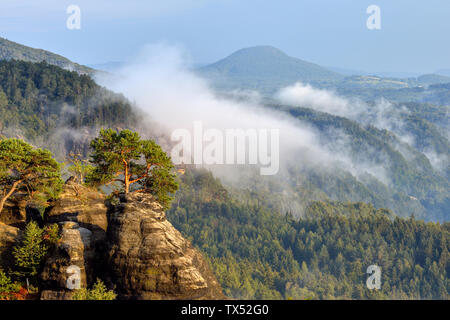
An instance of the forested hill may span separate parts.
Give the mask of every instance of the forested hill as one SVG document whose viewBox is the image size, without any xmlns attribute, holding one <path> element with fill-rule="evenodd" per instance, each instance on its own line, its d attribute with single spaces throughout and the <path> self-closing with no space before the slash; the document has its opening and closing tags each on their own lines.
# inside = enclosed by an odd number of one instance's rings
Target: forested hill
<svg viewBox="0 0 450 320">
<path fill-rule="evenodd" d="M 422 152 L 427 149 L 442 157 L 448 156 L 450 150 L 448 141 L 432 123 L 409 113 L 403 118 L 403 128 L 408 129 L 408 135 L 413 137 L 414 144 L 410 145 L 403 142 L 392 131 L 382 130 L 370 125 L 365 125 L 349 119 L 300 107 L 286 107 L 281 109 L 298 119 L 312 125 L 320 131 L 322 144 L 339 145 L 339 140 L 345 137 L 349 155 L 357 163 L 369 162 L 371 165 L 383 167 L 389 178 L 389 182 L 383 182 L 376 176 L 359 179 L 362 184 L 359 188 L 355 188 L 356 183 L 348 177 L 340 179 L 340 184 L 346 185 L 346 192 L 349 200 L 367 199 L 378 208 L 383 207 L 392 209 L 399 215 L 408 216 L 413 213 L 418 217 L 430 220 L 448 221 L 449 217 L 448 209 L 450 204 L 450 186 L 448 178 L 448 168 L 436 169 Z M 311 185 L 323 185 L 322 189 L 333 199 L 341 200 L 346 198 L 346 194 L 339 194 L 338 184 L 331 183 L 321 183 L 313 178 Z M 338 174 L 331 174 L 326 178 L 330 181 Z M 330 134 L 330 132 L 339 132 L 340 134 Z M 350 192 L 357 196 L 352 198 Z"/>
<path fill-rule="evenodd" d="M 75 63 L 64 57 L 51 52 L 45 50 L 32 48 L 0 37 L 0 60 L 21 60 L 31 62 L 40 62 L 44 61 L 50 64 L 52 64 L 68 70 L 72 70 L 84 74 L 91 74 L 95 72 L 95 70 L 91 68 Z"/>
<path fill-rule="evenodd" d="M 289 85 L 297 81 L 302 81 L 308 83 L 328 83 L 337 81 L 345 78 L 338 73 L 327 69 L 321 66 L 289 56 L 280 50 L 270 46 L 257 46 L 239 50 L 224 59 L 198 69 L 199 74 L 213 81 L 216 86 L 222 88 L 236 88 L 255 89 L 273 91 L 274 88 L 278 88 Z"/>
<path fill-rule="evenodd" d="M 124 97 L 99 86 L 87 75 L 81 75 L 44 62 L 35 63 L 13 60 L 9 61 L 0 61 L 0 135 L 21 137 L 58 153 L 64 153 L 68 151 L 74 151 L 74 143 L 80 142 L 79 149 L 87 148 L 87 143 L 82 142 L 88 140 L 89 131 L 101 126 L 116 127 L 127 127 L 136 122 L 135 114 L 130 104 Z"/>
<path fill-rule="evenodd" d="M 325 88 L 334 90 L 341 95 L 351 97 L 358 97 L 366 101 L 373 101 L 382 97 L 391 101 L 402 102 L 427 102 L 450 105 L 450 97 L 448 87 L 450 83 L 450 77 L 436 74 L 428 74 L 411 78 L 401 78 L 383 77 L 369 74 L 363 75 L 345 75 L 328 68 L 290 56 L 278 49 L 270 46 L 257 46 L 241 49 L 218 61 L 196 69 L 199 75 L 211 81 L 215 88 L 221 91 L 240 90 L 256 90 L 268 98 L 285 86 L 289 86 L 297 82 L 307 83 L 317 87 Z"/>
<path fill-rule="evenodd" d="M 309 205 L 303 218 L 295 219 L 289 215 L 282 215 L 259 206 L 258 200 L 250 196 L 236 202 L 212 174 L 203 170 L 186 171 L 172 208 L 167 218 L 187 237 L 208 256 L 215 272 L 227 296 L 248 299 L 449 299 L 449 281 L 450 263 L 448 249 L 450 245 L 450 224 L 428 223 L 410 218 L 394 218 L 391 212 L 364 203 L 314 202 Z M 381 290 L 370 290 L 366 288 L 367 268 L 371 265 L 378 265 L 382 271 Z"/>
<path fill-rule="evenodd" d="M 398 149 L 399 142 L 392 133 L 372 128 L 367 128 L 352 120 L 303 108 L 298 107 L 282 109 L 294 117 L 317 127 L 323 133 L 325 145 L 333 137 L 328 134 L 331 129 L 339 130 L 347 134 L 354 155 L 368 157 L 368 151 L 377 153 L 371 159 L 389 160 L 387 169 L 394 185 L 387 186 L 371 176 L 362 181 L 343 171 L 324 172 L 312 169 L 306 170 L 299 168 L 290 172 L 288 176 L 279 176 L 277 183 L 281 188 L 267 188 L 262 180 L 258 184 L 259 188 L 253 191 L 259 199 L 269 207 L 281 212 L 303 210 L 309 201 L 328 199 L 343 201 L 363 201 L 373 203 L 376 208 L 388 208 L 394 211 L 397 215 L 408 216 L 412 214 L 421 219 L 447 221 L 449 197 L 448 179 L 432 168 L 429 162 L 421 152 L 431 144 L 437 155 L 448 153 L 448 141 L 439 133 L 442 129 L 437 121 L 444 110 L 430 108 L 422 115 L 427 118 L 416 121 L 415 112 L 405 122 L 415 131 L 416 150 L 411 147 L 405 146 L 407 153 L 414 156 L 407 158 Z M 49 149 L 61 158 L 71 151 L 87 154 L 89 142 L 96 133 L 99 127 L 133 128 L 137 122 L 136 111 L 123 96 L 113 93 L 99 86 L 88 76 L 68 71 L 46 63 L 33 63 L 13 60 L 0 62 L 0 134 L 11 137 L 22 137 L 35 144 Z M 380 161 L 380 165 L 385 166 L 386 161 Z M 302 186 L 298 186 L 298 181 L 304 181 Z M 272 191 L 267 195 L 265 189 Z"/>
<path fill-rule="evenodd" d="M 336 127 L 348 132 L 358 152 L 364 153 L 364 146 L 370 145 L 392 159 L 392 177 L 402 188 L 397 193 L 369 178 L 364 185 L 346 172 L 295 171 L 288 179 L 279 181 L 280 188 L 249 190 L 243 187 L 239 190 L 228 189 L 209 172 L 188 170 L 181 177 L 180 187 L 167 218 L 207 256 L 227 296 L 239 298 L 309 299 L 314 298 L 449 298 L 449 223 L 428 223 L 412 218 L 392 218 L 399 212 L 382 209 L 384 203 L 392 204 L 404 209 L 403 215 L 410 213 L 407 201 L 417 203 L 408 196 L 412 190 L 420 195 L 421 217 L 429 217 L 425 209 L 433 210 L 434 217 L 442 218 L 448 207 L 448 189 L 443 181 L 420 155 L 419 146 L 409 150 L 417 159 L 407 160 L 389 143 L 389 132 L 363 126 L 354 121 L 304 108 L 282 109 L 300 121 L 306 121 L 318 128 Z M 65 70 L 45 62 L 35 63 L 12 60 L 0 62 L 0 132 L 2 136 L 20 137 L 56 152 L 78 151 L 85 155 L 93 135 L 98 135 L 98 127 L 131 128 L 138 122 L 136 111 L 124 97 L 99 86 L 88 76 Z M 304 216 L 298 219 L 268 203 L 286 191 L 288 183 L 294 186 L 290 191 L 306 205 Z M 383 270 L 381 291 L 371 291 L 366 288 L 367 267 L 373 264 L 380 266 Z M 375 204 L 351 203 L 344 200 L 370 199 Z M 322 195 L 321 201 L 310 196 L 316 192 Z M 289 199 L 279 196 L 278 201 L 287 203 Z M 421 129 L 433 136 L 434 130 Z M 258 180 L 257 186 L 264 186 L 264 181 Z M 298 187 L 299 175 L 304 183 Z"/>
</svg>

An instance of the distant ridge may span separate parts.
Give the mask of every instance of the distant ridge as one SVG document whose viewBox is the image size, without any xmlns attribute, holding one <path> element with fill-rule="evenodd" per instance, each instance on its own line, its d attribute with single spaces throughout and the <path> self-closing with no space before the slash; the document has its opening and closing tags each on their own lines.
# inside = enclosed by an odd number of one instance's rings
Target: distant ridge
<svg viewBox="0 0 450 320">
<path fill-rule="evenodd" d="M 58 66 L 64 69 L 75 71 L 81 74 L 91 74 L 95 72 L 95 70 L 91 68 L 75 63 L 64 57 L 51 52 L 45 50 L 32 48 L 0 37 L 0 60 L 22 60 L 30 62 L 38 62 L 45 61 L 50 64 Z"/>
<path fill-rule="evenodd" d="M 436 71 L 433 73 L 438 74 L 446 76 L 449 76 L 450 78 L 450 69 L 441 69 Z"/>
<path fill-rule="evenodd" d="M 212 80 L 219 86 L 227 86 L 256 89 L 272 89 L 277 88 L 291 84 L 297 81 L 301 81 L 307 83 L 324 83 L 342 80 L 344 76 L 319 65 L 289 56 L 277 48 L 270 46 L 257 46 L 238 50 L 227 57 L 214 63 L 198 69 L 200 74 Z"/>
<path fill-rule="evenodd" d="M 87 66 L 97 70 L 101 70 L 107 72 L 113 72 L 124 67 L 126 64 L 126 62 L 124 61 L 109 61 L 111 62 L 107 62 L 95 64 L 88 64 Z"/>
</svg>

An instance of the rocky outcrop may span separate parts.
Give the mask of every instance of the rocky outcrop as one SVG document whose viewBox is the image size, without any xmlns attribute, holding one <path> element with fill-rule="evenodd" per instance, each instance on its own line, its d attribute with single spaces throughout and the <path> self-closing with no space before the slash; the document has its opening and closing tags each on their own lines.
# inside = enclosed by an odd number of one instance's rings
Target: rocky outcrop
<svg viewBox="0 0 450 320">
<path fill-rule="evenodd" d="M 14 197 L 9 198 L 5 203 L 3 209 L 0 214 L 0 222 L 9 225 L 19 226 L 23 226 L 26 220 L 26 212 L 27 202 L 25 198 L 27 196 L 24 194 L 19 194 Z"/>
<path fill-rule="evenodd" d="M 93 240 L 95 242 L 103 241 L 105 239 L 107 227 L 107 208 L 105 204 L 105 196 L 100 192 L 94 189 L 88 188 L 76 183 L 70 178 L 63 187 L 63 191 L 59 198 L 53 205 L 51 209 L 47 211 L 46 216 L 47 223 L 57 223 L 67 221 L 77 222 L 80 226 L 89 230 L 92 232 Z"/>
<path fill-rule="evenodd" d="M 43 290 L 41 294 L 41 299 L 50 300 L 65 300 L 71 298 L 72 290 L 68 288 L 67 281 L 70 277 L 75 278 L 79 272 L 80 287 L 85 288 L 91 285 L 95 274 L 103 267 L 102 257 L 104 253 L 107 224 L 107 208 L 105 204 L 105 196 L 97 190 L 80 185 L 72 179 L 68 179 L 59 198 L 45 214 L 46 223 L 58 223 L 61 227 L 61 240 L 46 262 L 41 278 Z"/>
<path fill-rule="evenodd" d="M 43 270 L 39 276 L 41 293 L 41 298 L 54 300 L 71 299 L 73 289 L 90 287 L 96 278 L 100 278 L 123 299 L 225 299 L 219 284 L 202 255 L 168 222 L 162 208 L 151 195 L 140 193 L 133 193 L 126 196 L 122 196 L 118 204 L 107 207 L 105 203 L 105 196 L 101 193 L 68 180 L 64 186 L 61 196 L 45 214 L 43 223 L 57 223 L 60 227 L 60 240 L 52 250 L 44 264 Z M 20 229 L 0 223 L 0 256 L 2 266 L 8 262 L 12 267 L 12 246 L 20 235 Z"/>
<path fill-rule="evenodd" d="M 16 241 L 20 236 L 20 229 L 4 224 L 0 222 L 0 268 L 7 269 L 13 266 L 13 262 L 12 249 Z"/>
<path fill-rule="evenodd" d="M 149 194 L 136 193 L 121 197 L 120 203 L 113 208 L 110 217 L 107 240 L 109 245 L 108 261 L 111 282 L 115 284 L 120 297 L 131 299 L 220 299 L 224 298 L 221 288 L 212 272 L 209 268 L 203 257 L 167 220 L 161 206 Z"/>
<path fill-rule="evenodd" d="M 73 289 L 80 288 L 86 288 L 92 281 L 94 266 L 95 251 L 92 239 L 92 232 L 85 228 L 80 227 L 77 222 L 61 222 L 61 237 L 59 242 L 50 255 L 45 264 L 43 271 L 40 276 L 43 290 L 41 294 L 41 299 L 46 300 L 61 300 L 70 299 Z"/>
</svg>

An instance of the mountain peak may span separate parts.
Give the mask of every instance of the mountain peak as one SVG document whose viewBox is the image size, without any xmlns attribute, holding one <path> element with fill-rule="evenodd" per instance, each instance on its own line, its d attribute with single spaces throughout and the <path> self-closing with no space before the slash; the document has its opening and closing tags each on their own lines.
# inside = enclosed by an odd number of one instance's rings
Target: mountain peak
<svg viewBox="0 0 450 320">
<path fill-rule="evenodd" d="M 324 67 L 297 58 L 291 57 L 279 49 L 272 46 L 265 45 L 245 48 L 238 50 L 225 58 L 202 68 L 198 71 L 204 76 L 212 80 L 218 87 L 227 88 L 253 89 L 274 91 L 284 86 L 292 84 L 296 82 L 315 83 L 320 83 L 341 80 L 343 76 Z"/>
<path fill-rule="evenodd" d="M 279 49 L 275 47 L 268 45 L 260 45 L 256 46 L 243 48 L 234 52 L 234 53 L 230 55 L 230 56 L 242 54 L 259 54 L 272 55 L 276 55 L 286 57 L 288 57 L 288 55 Z"/>
</svg>

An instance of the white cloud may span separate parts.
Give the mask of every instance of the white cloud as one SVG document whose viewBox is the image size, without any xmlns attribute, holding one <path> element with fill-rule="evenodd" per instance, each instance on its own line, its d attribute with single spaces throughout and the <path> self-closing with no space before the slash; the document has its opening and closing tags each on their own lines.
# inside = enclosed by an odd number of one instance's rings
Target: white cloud
<svg viewBox="0 0 450 320">
<path fill-rule="evenodd" d="M 359 112 L 356 110 L 352 110 L 350 102 L 346 99 L 340 97 L 333 92 L 315 88 L 307 84 L 307 85 L 298 82 L 293 85 L 284 88 L 279 91 L 276 96 L 282 103 L 307 107 L 320 111 L 334 114 L 342 116 L 356 115 Z"/>
<path fill-rule="evenodd" d="M 368 156 L 362 155 L 357 161 L 353 159 L 348 137 L 341 132 L 333 132 L 333 143 L 327 143 L 326 134 L 320 134 L 309 125 L 286 114 L 262 107 L 259 101 L 258 94 L 245 92 L 232 92 L 226 95 L 218 95 L 210 87 L 207 82 L 190 71 L 189 58 L 180 48 L 161 44 L 149 46 L 133 59 L 131 63 L 118 72 L 117 77 L 98 79 L 100 83 L 117 92 L 121 92 L 147 114 L 151 118 L 142 120 L 153 130 L 158 123 L 158 128 L 162 127 L 167 137 L 175 129 L 192 129 L 195 121 L 202 121 L 204 129 L 211 128 L 222 130 L 231 129 L 280 129 L 280 173 L 270 178 L 274 184 L 282 186 L 293 198 L 296 193 L 295 188 L 288 184 L 293 183 L 290 170 L 326 170 L 332 174 L 336 168 L 347 171 L 357 178 L 369 174 L 386 184 L 390 184 L 384 161 L 376 163 Z M 301 91 L 300 101 L 307 102 L 316 108 L 326 112 L 329 105 L 343 116 L 352 111 L 350 102 L 331 93 L 306 86 L 297 85 L 293 88 Z M 259 178 L 252 177 L 251 168 L 217 166 L 212 170 L 222 179 L 238 188 L 251 184 L 256 185 Z M 293 208 L 302 204 L 289 202 Z M 354 113 L 355 118 L 359 115 L 359 111 Z M 339 138 L 336 143 L 335 138 Z"/>
</svg>

